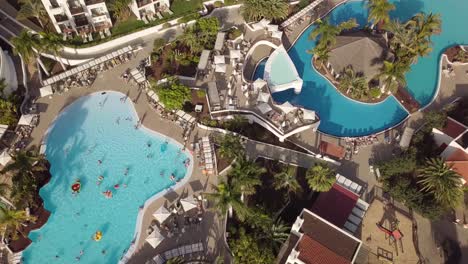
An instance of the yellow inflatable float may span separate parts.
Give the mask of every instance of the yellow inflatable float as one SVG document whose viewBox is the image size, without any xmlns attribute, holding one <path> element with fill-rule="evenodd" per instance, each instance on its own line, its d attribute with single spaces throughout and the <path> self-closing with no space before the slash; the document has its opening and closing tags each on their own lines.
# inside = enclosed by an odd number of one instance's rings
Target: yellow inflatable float
<svg viewBox="0 0 468 264">
<path fill-rule="evenodd" d="M 100 241 L 102 238 L 102 233 L 101 231 L 97 231 L 93 236 L 93 239 L 96 241 Z"/>
</svg>

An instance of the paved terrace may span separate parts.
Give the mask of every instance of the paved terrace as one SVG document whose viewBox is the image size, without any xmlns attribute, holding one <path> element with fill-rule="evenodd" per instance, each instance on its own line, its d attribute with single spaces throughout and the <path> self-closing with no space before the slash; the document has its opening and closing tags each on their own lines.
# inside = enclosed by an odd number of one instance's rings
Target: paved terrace
<svg viewBox="0 0 468 264">
<path fill-rule="evenodd" d="M 148 48 L 142 51 L 132 60 L 99 75 L 91 87 L 87 88 L 74 88 L 62 94 L 54 94 L 52 99 L 45 97 L 37 100 L 40 117 L 39 125 L 32 131 L 30 146 L 40 146 L 44 133 L 62 109 L 80 97 L 99 91 L 111 90 L 121 92 L 128 95 L 135 103 L 135 108 L 144 126 L 183 143 L 182 128 L 171 121 L 161 118 L 150 106 L 145 92 L 117 77 L 121 75 L 127 68 L 133 68 L 137 66 L 140 60 L 146 57 L 152 49 Z M 155 249 L 145 243 L 146 233 L 153 219 L 152 214 L 160 207 L 164 205 L 168 207 L 177 202 L 181 195 L 188 196 L 211 190 L 211 185 L 217 183 L 217 178 L 213 176 L 205 177 L 196 165 L 192 174 L 185 186 L 167 194 L 153 202 L 144 213 L 141 231 L 143 236 L 136 242 L 137 251 L 130 263 L 143 263 L 155 255 L 182 244 L 202 242 L 206 251 L 202 253 L 204 258 L 211 259 L 219 255 L 223 255 L 224 245 L 221 239 L 224 232 L 224 228 L 220 221 L 214 213 L 205 212 L 201 225 L 196 229 L 189 230 L 183 235 L 177 238 L 166 239 L 160 246 Z M 191 134 L 189 142 L 193 142 L 197 139 L 210 133 L 196 128 Z M 194 164 L 198 164 L 199 160 L 195 157 Z"/>
</svg>

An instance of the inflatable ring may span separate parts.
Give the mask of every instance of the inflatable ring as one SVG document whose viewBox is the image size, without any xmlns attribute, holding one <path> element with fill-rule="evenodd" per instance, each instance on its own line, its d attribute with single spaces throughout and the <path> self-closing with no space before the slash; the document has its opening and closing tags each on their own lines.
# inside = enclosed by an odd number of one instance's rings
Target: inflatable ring
<svg viewBox="0 0 468 264">
<path fill-rule="evenodd" d="M 100 241 L 102 238 L 102 232 L 100 231 L 98 231 L 94 234 L 93 239 L 96 241 Z"/>
<path fill-rule="evenodd" d="M 72 184 L 71 188 L 74 193 L 79 193 L 81 188 L 81 183 L 78 181 L 77 181 L 73 184 Z"/>
</svg>

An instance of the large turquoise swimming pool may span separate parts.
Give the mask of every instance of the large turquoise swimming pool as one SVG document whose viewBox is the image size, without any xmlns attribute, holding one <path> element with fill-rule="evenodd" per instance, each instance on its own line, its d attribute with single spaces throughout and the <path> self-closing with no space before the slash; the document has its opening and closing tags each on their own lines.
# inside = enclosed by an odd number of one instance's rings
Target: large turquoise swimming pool
<svg viewBox="0 0 468 264">
<path fill-rule="evenodd" d="M 273 94 L 273 98 L 280 103 L 287 101 L 317 111 L 321 119 L 319 130 L 325 133 L 337 136 L 358 136 L 376 133 L 391 127 L 402 121 L 408 114 L 394 97 L 389 97 L 383 102 L 376 104 L 364 104 L 348 99 L 339 92 L 311 66 L 312 55 L 306 52 L 315 46 L 316 41 L 308 39 L 310 33 L 316 26 L 311 24 L 299 38 L 288 52 L 295 65 L 298 72 L 304 82 L 301 94 L 295 94 L 290 90 Z M 446 48 L 458 44 L 468 44 L 468 35 L 464 30 L 468 25 L 466 14 L 468 7 L 468 0 L 389 0 L 396 5 L 396 10 L 391 13 L 391 17 L 405 21 L 418 12 L 437 13 L 442 16 L 442 31 L 440 35 L 433 36 L 433 50 L 429 56 L 420 59 L 412 66 L 410 71 L 407 75 L 408 90 L 422 106 L 429 104 L 437 92 L 439 72 L 439 62 L 441 55 Z M 355 17 L 361 26 L 367 24 L 367 14 L 366 1 L 354 0 L 342 5 L 333 10 L 329 15 L 331 23 L 337 24 Z M 263 67 L 258 67 L 254 77 L 263 76 Z"/>
<path fill-rule="evenodd" d="M 183 161 L 192 157 L 181 150 L 181 145 L 170 139 L 142 127 L 135 129 L 135 125 L 138 119 L 131 100 L 121 101 L 124 94 L 113 92 L 106 92 L 105 94 L 97 93 L 80 98 L 63 111 L 50 129 L 46 143 L 46 155 L 51 164 L 52 177 L 49 184 L 40 190 L 40 194 L 44 201 L 45 208 L 52 212 L 48 221 L 41 229 L 31 233 L 29 237 L 33 242 L 24 252 L 24 263 L 38 264 L 43 263 L 77 263 L 78 256 L 81 263 L 116 263 L 133 240 L 139 208 L 147 199 L 176 184 L 169 178 L 173 173 L 178 181 L 191 172 L 191 165 L 187 169 Z M 83 187 L 78 195 L 72 195 L 71 186 L 79 178 Z M 103 235 L 101 241 L 94 241 L 93 236 L 96 231 L 101 231 Z M 113 193 L 112 198 L 106 198 L 102 193 L 109 190 Z"/>
</svg>

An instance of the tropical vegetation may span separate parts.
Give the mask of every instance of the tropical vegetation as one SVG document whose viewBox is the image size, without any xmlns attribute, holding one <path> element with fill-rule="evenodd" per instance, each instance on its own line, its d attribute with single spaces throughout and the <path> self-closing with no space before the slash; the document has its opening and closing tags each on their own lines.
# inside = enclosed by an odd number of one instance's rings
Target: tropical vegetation
<svg viewBox="0 0 468 264">
<path fill-rule="evenodd" d="M 335 173 L 330 167 L 323 163 L 318 163 L 309 169 L 307 172 L 306 178 L 310 188 L 315 191 L 320 192 L 325 192 L 329 191 L 332 187 L 336 180 Z"/>
<path fill-rule="evenodd" d="M 296 178 L 296 167 L 295 167 L 291 165 L 288 165 L 284 167 L 282 171 L 274 175 L 274 179 L 273 186 L 275 190 L 286 190 L 288 195 L 292 193 L 296 193 L 300 191 L 301 187 Z"/>
<path fill-rule="evenodd" d="M 47 25 L 49 21 L 49 17 L 47 12 L 44 7 L 42 1 L 38 0 L 17 0 L 20 4 L 20 9 L 18 10 L 17 17 L 18 19 L 22 19 L 35 18 L 40 25 L 43 29 L 47 29 L 46 25 Z"/>
<path fill-rule="evenodd" d="M 245 20 L 250 21 L 258 21 L 262 19 L 273 20 L 285 19 L 288 15 L 288 11 L 289 7 L 288 3 L 284 0 L 245 0 L 241 10 L 241 12 Z"/>
<path fill-rule="evenodd" d="M 241 199 L 242 194 L 239 188 L 230 184 L 226 182 L 220 182 L 217 186 L 213 186 L 214 192 L 205 194 L 206 198 L 214 203 L 214 208 L 222 215 L 228 213 L 232 216 L 233 210 L 236 214 L 237 218 L 241 221 L 245 220 L 245 219 L 249 213 L 248 209 Z"/>
<path fill-rule="evenodd" d="M 151 88 L 156 92 L 161 102 L 167 110 L 175 110 L 182 109 L 185 102 L 189 100 L 191 95 L 190 88 L 180 83 L 179 83 L 178 79 L 174 78 L 170 78 L 166 83 L 161 84 L 157 85 L 158 84 L 153 84 Z"/>
<path fill-rule="evenodd" d="M 63 50 L 64 44 L 63 39 L 58 34 L 54 33 L 50 33 L 40 32 L 39 35 L 40 36 L 39 41 L 40 46 L 39 50 L 42 51 L 46 52 L 50 52 L 55 56 L 57 61 L 59 61 L 60 64 L 63 70 L 66 70 L 66 68 L 62 61 L 58 59 L 59 55 L 59 53 Z"/>
<path fill-rule="evenodd" d="M 223 136 L 219 136 L 216 141 L 219 145 L 219 152 L 221 157 L 230 160 L 232 160 L 238 157 L 243 157 L 244 155 L 244 148 L 242 143 L 240 137 L 235 135 L 231 133 L 230 133 Z"/>
<path fill-rule="evenodd" d="M 358 26 L 356 19 L 352 19 L 343 22 L 338 25 L 331 24 L 328 18 L 324 20 L 318 19 L 316 22 L 316 26 L 310 34 L 308 38 L 316 40 L 315 39 L 319 38 L 314 48 L 310 52 L 314 54 L 315 59 L 317 59 L 322 64 L 328 59 L 330 50 L 332 46 L 336 44 L 336 38 L 341 32 L 345 30 L 349 30 Z"/>
<path fill-rule="evenodd" d="M 386 0 L 369 0 L 367 6 L 369 10 L 368 20 L 369 22 L 373 22 L 374 25 L 377 24 L 379 28 L 386 23 L 390 21 L 389 11 L 395 10 L 395 6 L 391 3 L 390 3 Z"/>
<path fill-rule="evenodd" d="M 37 57 L 36 50 L 37 52 L 40 48 L 39 34 L 31 33 L 33 32 L 23 29 L 17 37 L 13 37 L 10 42 L 12 43 L 13 47 L 13 51 L 15 55 L 20 55 L 27 65 L 32 59 Z"/>
<path fill-rule="evenodd" d="M 0 95 L 0 124 L 2 124 L 11 126 L 16 125 L 16 124 L 18 120 L 18 115 L 16 109 L 16 107 L 14 103 L 6 99 L 3 99 Z"/>
<path fill-rule="evenodd" d="M 7 236 L 11 235 L 13 239 L 18 239 L 18 233 L 21 233 L 21 229 L 24 224 L 31 221 L 35 221 L 37 219 L 32 216 L 28 216 L 25 210 L 16 210 L 8 209 L 0 205 L 0 228 L 5 229 L 5 235 Z"/>
<path fill-rule="evenodd" d="M 107 5 L 109 9 L 112 13 L 113 17 L 117 19 L 117 21 L 125 21 L 130 18 L 132 14 L 129 5 L 131 4 L 132 0 L 111 0 Z"/>
<path fill-rule="evenodd" d="M 372 89 L 370 89 L 367 81 L 365 77 L 355 72 L 353 68 L 350 66 L 344 69 L 339 78 L 339 82 L 338 87 L 341 92 L 348 95 L 352 98 L 359 100 L 363 100 L 372 99 L 380 96 L 380 90 L 377 90 L 377 93 L 372 93 Z"/>
</svg>

